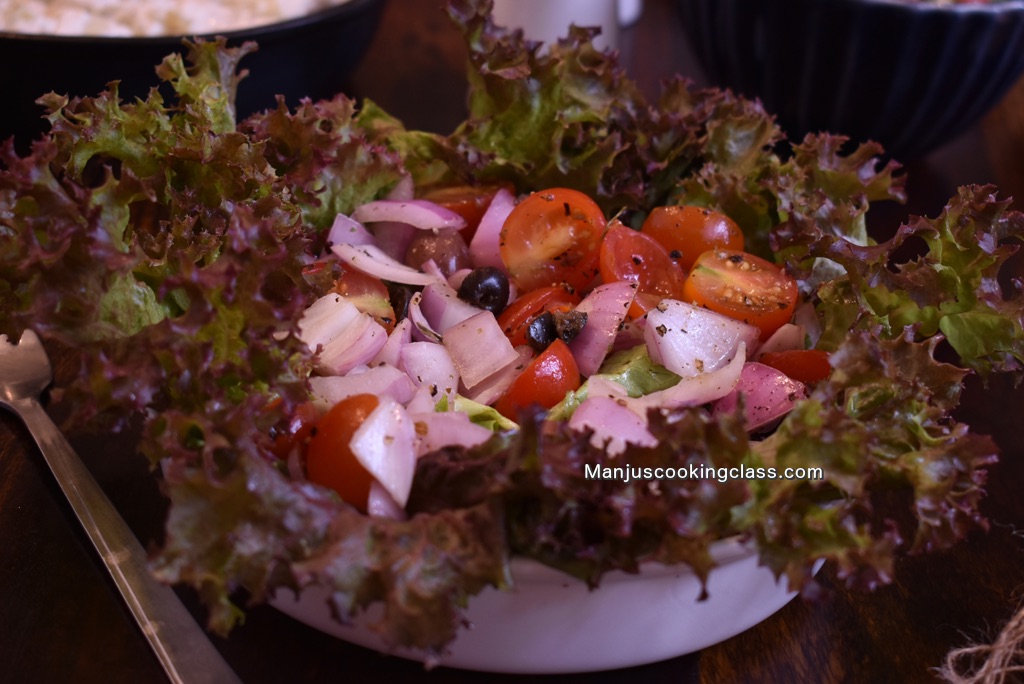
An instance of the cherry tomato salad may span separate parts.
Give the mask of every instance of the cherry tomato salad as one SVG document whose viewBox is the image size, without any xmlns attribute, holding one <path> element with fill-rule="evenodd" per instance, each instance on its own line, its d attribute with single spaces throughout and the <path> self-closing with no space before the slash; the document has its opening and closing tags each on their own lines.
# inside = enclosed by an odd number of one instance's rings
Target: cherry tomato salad
<svg viewBox="0 0 1024 684">
<path fill-rule="evenodd" d="M 388 199 L 374 201 L 336 218 L 328 237 L 329 253 L 314 268 L 333 262 L 340 275 L 331 290 L 308 308 L 300 322 L 301 338 L 319 355 L 312 385 L 315 427 L 294 440 L 293 454 L 311 481 L 330 487 L 347 502 L 372 515 L 401 516 L 412 485 L 416 457 L 447 446 L 474 447 L 492 437 L 492 429 L 511 429 L 522 410 L 538 405 L 575 430 L 591 432 L 591 442 L 615 455 L 627 444 L 651 444 L 656 440 L 646 427 L 649 410 L 705 405 L 712 412 L 735 409 L 740 394 L 750 431 L 766 431 L 806 394 L 805 385 L 828 377 L 827 355 L 809 348 L 807 331 L 792 321 L 800 300 L 796 280 L 775 264 L 744 251 L 743 234 L 722 212 L 695 206 L 658 206 L 634 230 L 615 217 L 608 221 L 599 206 L 583 192 L 555 187 L 515 197 L 507 187 L 434 191 L 435 200 L 416 198 L 407 182 Z M 601 373 L 608 358 L 630 360 L 642 374 L 653 364 L 672 378 L 663 388 L 642 393 Z M 406 301 L 405 311 L 396 314 L 395 299 Z"/>
</svg>

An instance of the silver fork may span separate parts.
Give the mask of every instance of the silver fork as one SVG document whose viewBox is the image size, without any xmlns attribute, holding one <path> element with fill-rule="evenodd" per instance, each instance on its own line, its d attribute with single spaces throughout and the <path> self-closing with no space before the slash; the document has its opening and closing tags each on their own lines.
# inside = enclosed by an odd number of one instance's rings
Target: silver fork
<svg viewBox="0 0 1024 684">
<path fill-rule="evenodd" d="M 6 335 L 0 335 L 0 404 L 16 413 L 26 425 L 80 521 L 115 582 L 141 630 L 147 639 L 170 680 L 176 684 L 230 684 L 240 681 L 169 586 L 159 583 L 148 571 L 146 554 L 139 542 L 38 401 L 39 394 L 52 382 L 51 365 L 39 339 L 33 331 L 27 329 L 16 346 L 8 342 Z"/>
</svg>

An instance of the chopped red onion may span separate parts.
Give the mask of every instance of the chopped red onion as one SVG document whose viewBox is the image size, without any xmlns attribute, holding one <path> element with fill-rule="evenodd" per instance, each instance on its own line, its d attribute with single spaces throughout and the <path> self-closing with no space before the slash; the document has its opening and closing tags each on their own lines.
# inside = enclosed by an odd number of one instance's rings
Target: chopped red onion
<svg viewBox="0 0 1024 684">
<path fill-rule="evenodd" d="M 605 376 L 598 375 L 587 379 L 587 397 L 592 397 L 599 396 L 614 399 L 623 399 L 628 397 L 628 391 L 624 386 Z"/>
<path fill-rule="evenodd" d="M 407 413 L 422 413 L 435 411 L 438 400 L 431 392 L 431 388 L 427 385 L 422 385 L 416 389 L 415 395 L 406 406 Z M 448 405 L 449 410 L 454 410 L 453 406 L 450 402 Z"/>
<path fill-rule="evenodd" d="M 486 442 L 494 433 L 490 430 L 471 421 L 468 414 L 460 412 L 443 412 L 430 411 L 418 413 L 409 412 L 409 416 L 415 427 L 417 457 L 437 451 L 445 447 L 456 446 L 470 448 Z"/>
<path fill-rule="evenodd" d="M 458 293 L 445 283 L 441 282 L 428 284 L 423 290 L 420 305 L 421 310 L 432 328 L 443 336 L 450 327 L 482 312 L 483 310 L 470 304 L 459 298 Z"/>
<path fill-rule="evenodd" d="M 683 377 L 696 376 L 723 367 L 735 354 L 738 346 L 743 343 L 747 349 L 753 349 L 759 339 L 759 330 L 755 327 L 702 308 L 676 300 L 666 299 L 648 313 L 644 331 L 644 337 L 652 360 Z"/>
<path fill-rule="evenodd" d="M 381 397 L 378 405 L 356 430 L 351 439 L 349 446 L 354 456 L 387 492 L 401 509 L 405 507 L 412 484 L 416 459 L 414 443 L 415 439 L 414 428 L 404 408 L 390 397 Z"/>
<path fill-rule="evenodd" d="M 384 253 L 379 247 L 370 244 L 357 246 L 341 244 L 331 246 L 333 251 L 343 263 L 363 272 L 387 281 L 412 285 L 426 285 L 432 282 L 436 282 L 436 277 L 419 271 L 403 264 Z"/>
<path fill-rule="evenodd" d="M 399 180 L 385 198 L 389 200 L 404 201 L 413 199 L 415 194 L 415 186 L 413 178 L 410 174 L 404 174 Z"/>
<path fill-rule="evenodd" d="M 634 283 L 622 281 L 600 285 L 596 288 L 581 301 L 576 310 L 587 314 L 587 323 L 569 345 L 582 375 L 589 376 L 596 373 L 612 348 L 617 335 L 635 295 L 636 287 Z"/>
<path fill-rule="evenodd" d="M 594 431 L 589 442 L 597 448 L 604 448 L 610 456 L 616 456 L 624 451 L 627 443 L 648 447 L 657 446 L 657 441 L 647 428 L 646 420 L 618 400 L 604 396 L 589 396 L 576 408 L 568 423 L 569 427 L 577 431 L 588 429 Z"/>
<path fill-rule="evenodd" d="M 396 367 L 400 366 L 400 361 L 401 347 L 412 341 L 412 329 L 413 325 L 411 320 L 405 318 L 398 322 L 382 348 L 378 353 L 370 362 L 370 366 L 384 364 Z"/>
<path fill-rule="evenodd" d="M 377 244 L 383 253 L 400 263 L 405 263 L 405 256 L 417 229 L 406 224 L 393 222 L 382 222 L 371 225 L 370 230 Z"/>
<path fill-rule="evenodd" d="M 644 327 L 645 317 L 637 320 L 626 320 L 616 336 L 612 346 L 612 353 L 632 349 L 638 346 L 646 344 L 644 338 Z"/>
<path fill-rule="evenodd" d="M 423 262 L 419 267 L 424 273 L 434 276 L 439 283 L 446 283 L 447 279 L 434 259 L 430 258 Z"/>
<path fill-rule="evenodd" d="M 380 350 L 387 341 L 387 331 L 367 314 L 362 314 L 356 324 L 347 329 L 343 334 L 333 339 L 323 347 L 318 356 L 318 368 L 328 374 L 343 375 L 358 366 L 367 364 Z"/>
<path fill-rule="evenodd" d="M 411 342 L 402 348 L 400 368 L 406 372 L 417 387 L 426 385 L 437 402 L 442 395 L 447 396 L 449 403 L 453 403 L 459 387 L 459 374 L 447 349 L 441 344 L 419 341 L 421 342 Z"/>
<path fill-rule="evenodd" d="M 806 387 L 801 383 L 790 378 L 778 370 L 756 362 L 750 362 L 744 366 L 737 385 L 730 393 L 715 403 L 711 415 L 734 412 L 741 395 L 743 398 L 745 419 L 749 432 L 772 424 L 791 410 L 795 402 L 807 396 Z"/>
<path fill-rule="evenodd" d="M 346 215 L 338 213 L 327 235 L 327 243 L 328 247 L 338 244 L 347 244 L 356 246 L 370 244 L 376 244 L 376 239 L 362 224 Z"/>
<path fill-rule="evenodd" d="M 371 482 L 368 497 L 367 508 L 367 512 L 370 517 L 391 519 L 396 520 L 403 520 L 407 518 L 404 510 L 392 497 L 384 487 L 375 480 Z"/>
<path fill-rule="evenodd" d="M 447 281 L 450 288 L 457 291 L 465 279 L 474 269 L 465 268 L 456 271 L 450 275 Z"/>
<path fill-rule="evenodd" d="M 792 322 L 804 328 L 809 348 L 815 348 L 822 333 L 822 324 L 812 303 L 810 302 L 804 302 L 796 306 Z"/>
<path fill-rule="evenodd" d="M 304 311 L 298 322 L 298 337 L 312 349 L 319 345 L 327 342 L 342 333 L 344 329 L 355 322 L 360 313 L 357 307 L 341 295 L 336 293 L 330 293 L 317 299 Z"/>
<path fill-rule="evenodd" d="M 507 366 L 518 361 L 519 356 L 503 332 L 494 315 L 488 311 L 482 312 L 450 327 L 443 336 L 443 343 L 448 350 L 466 388 L 471 390 L 483 381 Z"/>
<path fill-rule="evenodd" d="M 758 347 L 754 356 L 756 357 L 766 353 L 801 349 L 805 349 L 806 331 L 802 326 L 791 323 L 787 323 L 778 328 L 767 340 Z"/>
<path fill-rule="evenodd" d="M 404 223 L 420 230 L 461 229 L 466 225 L 465 219 L 457 213 L 431 201 L 419 199 L 407 200 L 376 200 L 360 206 L 353 211 L 351 217 L 363 223 L 386 222 Z"/>
<path fill-rule="evenodd" d="M 324 410 L 348 397 L 360 394 L 374 394 L 380 396 L 387 396 L 402 404 L 409 402 L 415 394 L 416 386 L 408 374 L 391 365 L 380 365 L 360 370 L 358 368 L 342 376 L 314 376 L 310 378 L 310 387 L 314 403 Z"/>
<path fill-rule="evenodd" d="M 490 405 L 497 401 L 511 385 L 514 380 L 534 357 L 534 351 L 527 345 L 522 345 L 515 348 L 518 358 L 516 362 L 508 364 L 483 380 L 466 393 L 467 398 L 482 404 Z"/>
<path fill-rule="evenodd" d="M 643 415 L 651 408 L 668 409 L 703 405 L 724 397 L 738 384 L 746 358 L 746 342 L 740 342 L 739 346 L 732 358 L 727 364 L 715 370 L 693 376 L 683 377 L 675 386 L 637 398 L 623 400 L 632 408 Z"/>
<path fill-rule="evenodd" d="M 515 205 L 515 196 L 505 188 L 500 188 L 495 194 L 480 221 L 469 246 L 469 252 L 471 261 L 476 268 L 487 266 L 496 267 L 507 273 L 507 269 L 501 258 L 499 249 L 500 233 L 505 221 Z"/>
<path fill-rule="evenodd" d="M 350 301 L 339 295 L 331 293 L 320 298 L 307 309 L 298 323 L 299 337 L 311 350 L 318 350 L 317 367 L 326 374 L 341 375 L 355 367 L 369 362 L 380 350 L 387 340 L 386 330 L 368 315 L 361 312 Z"/>
<path fill-rule="evenodd" d="M 433 342 L 436 343 L 441 343 L 441 335 L 435 331 L 427 320 L 421 309 L 422 296 L 422 292 L 416 292 L 411 296 L 408 306 L 408 319 L 412 324 L 411 336 L 413 340 Z"/>
</svg>

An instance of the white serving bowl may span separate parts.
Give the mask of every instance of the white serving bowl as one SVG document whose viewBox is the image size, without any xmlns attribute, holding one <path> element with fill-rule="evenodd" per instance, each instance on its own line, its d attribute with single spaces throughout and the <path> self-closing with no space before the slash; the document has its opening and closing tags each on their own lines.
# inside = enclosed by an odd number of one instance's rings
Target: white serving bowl
<svg viewBox="0 0 1024 684">
<path fill-rule="evenodd" d="M 646 566 L 638 576 L 617 571 L 606 576 L 597 590 L 591 591 L 581 581 L 533 561 L 514 558 L 511 566 L 516 588 L 508 592 L 488 588 L 470 601 L 466 614 L 471 627 L 461 632 L 440 663 L 445 666 L 480 671 L 525 674 L 599 671 L 651 663 L 691 653 L 741 633 L 776 612 L 795 595 L 766 568 L 759 565 L 756 551 L 732 539 L 716 543 L 711 550 L 717 564 L 707 581 L 708 598 L 700 602 L 701 584 L 696 575 L 686 567 Z M 331 618 L 324 587 L 306 587 L 299 597 L 285 589 L 270 601 L 275 608 L 310 626 L 350 642 L 379 651 L 388 650 L 376 634 L 360 624 L 345 626 Z M 419 661 L 423 657 L 414 651 L 398 650 L 392 654 Z"/>
</svg>

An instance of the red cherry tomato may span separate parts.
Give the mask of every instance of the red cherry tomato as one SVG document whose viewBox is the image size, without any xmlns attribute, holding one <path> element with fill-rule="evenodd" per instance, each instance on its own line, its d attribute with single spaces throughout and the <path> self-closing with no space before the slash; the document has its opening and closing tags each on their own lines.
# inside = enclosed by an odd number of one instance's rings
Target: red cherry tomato
<svg viewBox="0 0 1024 684">
<path fill-rule="evenodd" d="M 271 448 L 272 453 L 278 458 L 284 460 L 290 456 L 293 450 L 298 449 L 304 454 L 315 425 L 319 419 L 319 413 L 311 402 L 305 402 L 298 406 L 295 413 L 289 420 L 284 429 L 279 431 L 275 434 Z M 281 401 L 277 400 L 275 404 Z"/>
<path fill-rule="evenodd" d="M 768 352 L 760 355 L 757 360 L 761 363 L 776 369 L 792 379 L 808 384 L 827 379 L 831 373 L 831 368 L 827 353 L 821 350 L 791 350 L 776 352 Z"/>
<path fill-rule="evenodd" d="M 544 408 L 550 408 L 562 400 L 568 392 L 578 389 L 581 383 L 581 376 L 576 362 L 567 344 L 560 339 L 556 339 L 549 347 L 530 362 L 505 393 L 494 405 L 495 409 L 508 418 L 516 420 L 519 409 L 537 404 Z"/>
<path fill-rule="evenodd" d="M 550 286 L 531 291 L 521 295 L 500 314 L 497 320 L 503 331 L 514 347 L 528 343 L 526 335 L 530 323 L 544 312 L 568 311 L 581 302 L 580 296 L 561 286 Z"/>
<path fill-rule="evenodd" d="M 698 257 L 684 285 L 683 300 L 756 326 L 761 330 L 761 339 L 765 338 L 791 319 L 798 297 L 798 288 L 795 280 L 773 264 L 759 257 L 741 251 L 714 249 L 706 252 Z"/>
<path fill-rule="evenodd" d="M 601 277 L 606 282 L 629 281 L 637 284 L 638 293 L 629 310 L 629 317 L 639 318 L 665 298 L 678 299 L 682 297 L 685 274 L 671 259 L 667 250 L 651 237 L 631 229 L 617 221 L 612 221 L 601 246 L 599 260 Z"/>
<path fill-rule="evenodd" d="M 467 244 L 470 242 L 480 221 L 498 190 L 504 188 L 514 193 L 514 187 L 510 184 L 490 184 L 478 186 L 465 185 L 442 187 L 429 190 L 421 198 L 431 201 L 459 214 L 466 222 L 466 227 L 460 231 Z"/>
<path fill-rule="evenodd" d="M 332 290 L 344 296 L 354 304 L 358 310 L 371 316 L 384 327 L 389 334 L 393 331 L 396 323 L 396 317 L 387 287 L 380 279 L 353 269 L 346 269 L 334 283 Z"/>
<path fill-rule="evenodd" d="M 512 210 L 501 230 L 499 248 L 501 257 L 512 280 L 521 292 L 563 283 L 578 291 L 583 290 L 592 282 L 598 271 L 598 254 L 606 223 L 603 213 L 596 203 L 584 194 L 571 189 L 555 188 L 534 193 L 523 200 Z"/>
<path fill-rule="evenodd" d="M 350 445 L 354 432 L 378 405 L 379 401 L 375 395 L 359 394 L 344 399 L 336 404 L 318 421 L 308 442 L 306 463 L 307 475 L 310 481 L 332 489 L 345 501 L 364 512 L 367 508 L 369 492 L 373 478 L 357 459 L 351 450 Z"/>
<path fill-rule="evenodd" d="M 737 224 L 724 214 L 710 209 L 692 206 L 666 206 L 653 209 L 641 226 L 641 232 L 651 237 L 664 247 L 684 270 L 688 271 L 701 253 L 713 249 L 744 250 L 744 236 Z"/>
</svg>

